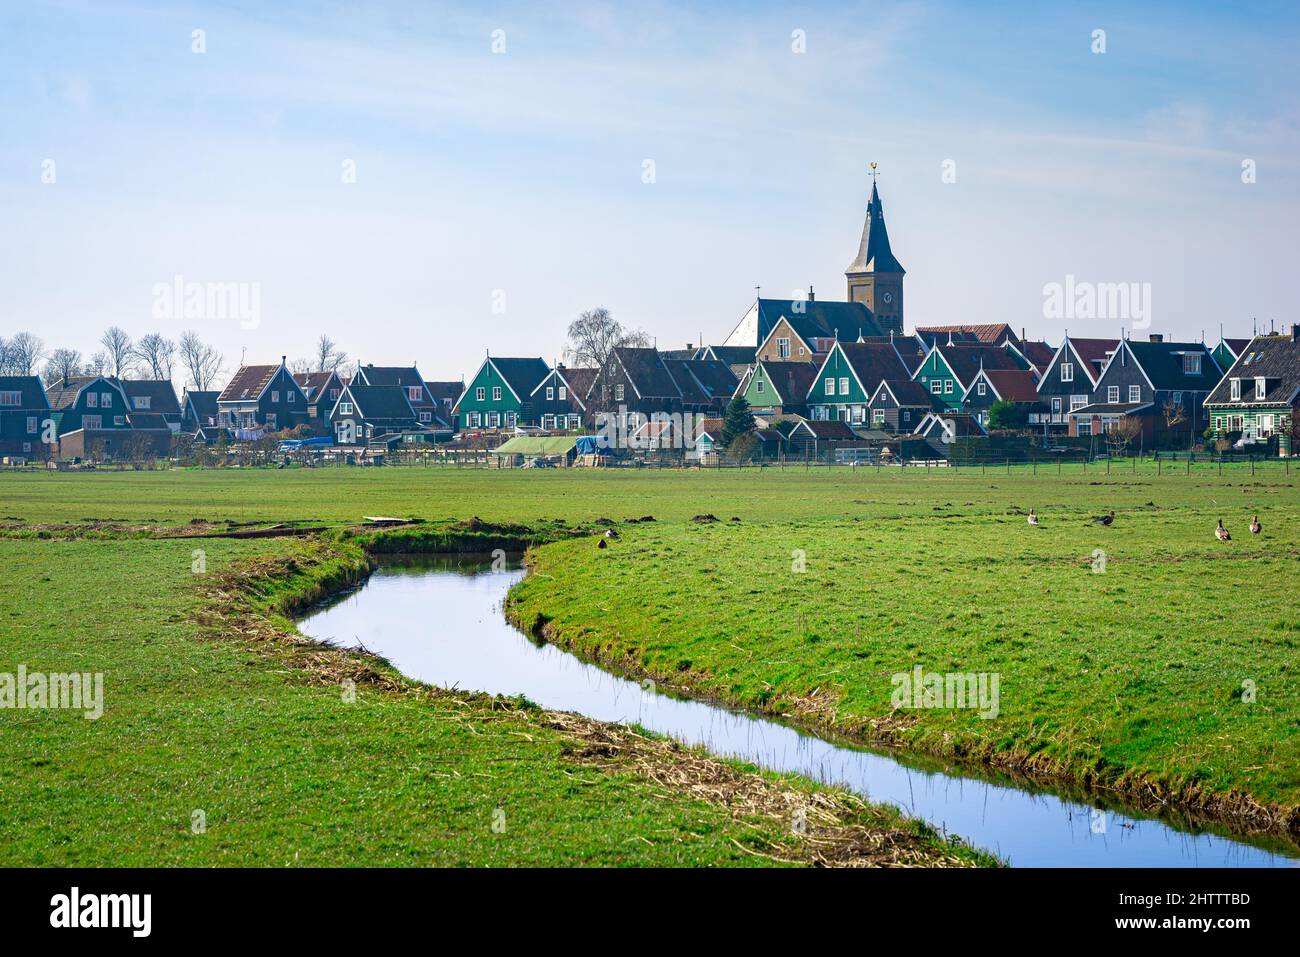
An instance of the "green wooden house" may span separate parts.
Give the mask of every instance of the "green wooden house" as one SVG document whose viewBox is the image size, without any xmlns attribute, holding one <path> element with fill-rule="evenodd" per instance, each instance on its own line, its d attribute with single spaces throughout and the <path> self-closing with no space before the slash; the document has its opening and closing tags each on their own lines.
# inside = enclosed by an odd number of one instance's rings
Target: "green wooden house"
<svg viewBox="0 0 1300 957">
<path fill-rule="evenodd" d="M 1265 446 L 1275 439 L 1278 454 L 1285 457 L 1294 453 L 1297 434 L 1300 430 L 1300 325 L 1293 325 L 1290 335 L 1257 336 L 1242 348 L 1240 355 L 1206 399 L 1205 408 L 1216 439 L 1240 435 L 1239 441 L 1245 445 Z"/>
<path fill-rule="evenodd" d="M 1024 370 L 1030 364 L 1004 347 L 964 342 L 934 344 L 913 377 L 926 388 L 937 408 L 953 412 L 962 410 L 964 397 L 981 370 Z"/>
<path fill-rule="evenodd" d="M 893 345 L 886 342 L 836 342 L 820 366 L 808 393 L 807 400 L 812 419 L 816 421 L 836 421 L 862 426 L 868 421 L 868 407 L 871 398 L 882 380 L 909 378 L 908 370 Z"/>
<path fill-rule="evenodd" d="M 458 416 L 461 429 L 513 429 L 520 426 L 539 426 L 540 418 L 533 393 L 535 388 L 552 371 L 542 358 L 493 357 L 488 356 L 467 385 L 453 409 L 453 413 Z"/>
<path fill-rule="evenodd" d="M 755 413 L 808 415 L 808 395 L 818 371 L 817 365 L 811 362 L 759 361 L 746 378 L 741 393 Z"/>
</svg>

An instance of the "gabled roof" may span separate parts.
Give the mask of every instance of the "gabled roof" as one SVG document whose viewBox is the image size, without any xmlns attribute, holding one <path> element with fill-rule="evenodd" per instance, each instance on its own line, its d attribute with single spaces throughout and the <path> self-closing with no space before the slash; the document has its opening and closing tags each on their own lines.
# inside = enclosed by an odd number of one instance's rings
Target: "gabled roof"
<svg viewBox="0 0 1300 957">
<path fill-rule="evenodd" d="M 968 413 L 932 412 L 926 415 L 913 432 L 929 438 L 937 430 L 941 434 L 946 433 L 954 438 L 970 436 L 979 436 L 988 435 L 978 418 Z"/>
<path fill-rule="evenodd" d="M 358 368 L 356 380 L 359 385 L 374 386 L 389 386 L 407 388 L 415 386 L 425 387 L 425 383 L 416 366 L 404 367 L 393 367 L 366 365 Z M 419 405 L 426 404 L 430 401 L 426 388 L 422 398 L 413 404 Z"/>
<path fill-rule="evenodd" d="M 1010 343 L 1011 347 L 1021 354 L 1038 373 L 1040 377 L 1045 374 L 1055 356 L 1057 350 L 1045 341 L 1037 340 L 1022 340 L 1018 343 Z"/>
<path fill-rule="evenodd" d="M 796 335 L 811 347 L 814 339 L 856 340 L 861 336 L 878 336 L 883 334 L 883 329 L 867 307 L 859 302 L 815 300 L 765 299 L 759 297 L 727 341 L 732 345 L 744 329 L 746 341 L 749 335 L 748 327 L 752 325 L 755 346 L 760 347 L 766 343 L 774 328 L 782 318 L 786 319 Z"/>
<path fill-rule="evenodd" d="M 858 437 L 846 422 L 835 420 L 816 420 L 806 419 L 798 423 L 791 431 L 791 437 L 800 432 L 805 432 L 820 441 L 829 441 L 856 440 Z"/>
<path fill-rule="evenodd" d="M 892 253 L 883 215 L 883 208 L 875 182 L 873 181 L 871 196 L 867 206 L 860 247 L 856 257 L 846 270 L 846 275 L 867 272 L 888 272 L 905 273 L 904 268 Z"/>
<path fill-rule="evenodd" d="M 703 347 L 697 351 L 692 358 L 699 359 L 713 359 L 728 365 L 745 365 L 752 364 L 755 360 L 757 347 L 717 345 Z"/>
<path fill-rule="evenodd" d="M 762 361 L 758 363 L 775 392 L 781 405 L 804 405 L 818 375 L 818 366 L 812 362 L 776 361 Z"/>
<path fill-rule="evenodd" d="M 705 396 L 706 403 L 721 396 L 729 397 L 733 394 L 739 380 L 725 360 L 707 358 L 690 360 L 677 360 L 668 363 L 669 370 L 682 391 L 684 401 L 691 401 L 686 398 L 687 386 L 682 380 L 685 376 L 693 379 Z"/>
<path fill-rule="evenodd" d="M 837 348 L 847 361 L 867 399 L 873 395 L 880 382 L 885 379 L 901 379 L 908 375 L 907 369 L 891 344 L 878 342 L 839 342 Z M 834 349 L 822 364 L 814 381 L 814 386 L 834 354 Z M 810 401 L 815 397 L 809 394 Z"/>
<path fill-rule="evenodd" d="M 1103 373 L 1111 355 L 1119 348 L 1120 341 L 1116 339 L 1082 338 L 1075 338 L 1067 336 L 1058 350 L 1057 355 L 1067 349 L 1072 352 L 1091 383 L 1095 386 Z"/>
<path fill-rule="evenodd" d="M 934 346 L 955 377 L 961 382 L 963 389 L 969 388 L 981 368 L 988 370 L 1021 370 L 1016 360 L 1006 349 L 996 346 L 963 344 L 950 346 L 945 343 Z"/>
<path fill-rule="evenodd" d="M 54 384 L 47 391 L 50 408 L 55 411 L 65 410 L 73 406 L 81 391 L 87 386 L 98 381 L 115 390 L 126 404 L 126 396 L 117 380 L 110 377 L 94 375 L 81 375 L 69 377 Z"/>
<path fill-rule="evenodd" d="M 1221 378 L 1222 372 L 1203 342 L 1146 342 L 1125 340 L 1123 347 L 1139 364 L 1152 388 L 1163 391 L 1211 391 Z M 1201 369 L 1198 375 L 1186 375 L 1183 371 L 1183 355 L 1189 353 L 1201 355 Z"/>
<path fill-rule="evenodd" d="M 19 392 L 21 396 L 19 406 L 5 406 L 0 408 L 11 411 L 18 410 L 37 410 L 44 411 L 50 409 L 50 403 L 42 383 L 38 376 L 0 376 L 0 392 Z"/>
<path fill-rule="evenodd" d="M 988 381 L 997 399 L 1010 402 L 1025 403 L 1035 403 L 1039 401 L 1036 381 L 1033 373 L 1026 370 L 991 370 L 986 368 L 983 372 L 983 378 Z M 973 381 L 971 387 L 975 387 Z M 976 379 L 980 378 L 978 373 Z"/>
<path fill-rule="evenodd" d="M 892 345 L 911 375 L 921 366 L 928 353 L 928 347 L 922 344 L 915 336 L 890 336 L 861 337 L 856 341 L 872 343 L 888 343 Z"/>
<path fill-rule="evenodd" d="M 137 396 L 149 398 L 150 402 L 148 412 L 179 416 L 181 411 L 173 385 L 169 380 L 138 380 L 124 379 L 118 381 L 130 401 L 127 405 L 134 410 L 135 405 L 134 400 Z"/>
<path fill-rule="evenodd" d="M 926 331 L 919 329 L 914 332 L 914 337 L 927 352 L 937 344 L 946 343 L 979 345 L 982 341 L 972 332 L 967 330 L 949 329 L 942 331 Z"/>
<path fill-rule="evenodd" d="M 337 379 L 337 373 L 332 371 L 293 372 L 293 378 L 310 402 L 319 398 L 319 392 L 327 386 L 331 379 Z"/>
<path fill-rule="evenodd" d="M 218 402 L 233 402 L 254 401 L 259 399 L 281 367 L 280 365 L 246 365 L 240 367 L 218 397 Z"/>
<path fill-rule="evenodd" d="M 214 391 L 186 390 L 184 397 L 185 404 L 191 407 L 197 421 L 202 425 L 210 417 L 214 418 L 218 415 L 217 398 L 219 393 Z"/>
<path fill-rule="evenodd" d="M 1235 362 L 1207 398 L 1206 402 L 1231 408 L 1258 405 L 1293 404 L 1300 395 L 1300 340 L 1287 335 L 1256 336 L 1248 342 Z M 1234 377 L 1242 379 L 1241 400 L 1231 400 L 1231 381 Z M 1258 376 L 1265 379 L 1265 397 L 1261 400 L 1255 399 L 1255 380 Z"/>
<path fill-rule="evenodd" d="M 1234 359 L 1239 358 L 1244 350 L 1252 340 L 1248 338 L 1244 339 L 1240 338 L 1226 338 L 1222 337 L 1219 344 L 1216 349 L 1221 346 L 1227 349 Z"/>
<path fill-rule="evenodd" d="M 440 381 L 432 381 L 426 380 L 425 385 L 428 392 L 434 400 L 440 402 L 449 401 L 454 404 L 463 392 L 465 387 L 464 383 L 458 380 Z"/>
<path fill-rule="evenodd" d="M 374 386 L 357 384 L 348 386 L 338 401 L 341 402 L 349 398 L 353 403 L 359 416 L 364 419 L 373 421 L 416 420 L 417 416 L 407 397 L 405 386 L 390 385 Z"/>
<path fill-rule="evenodd" d="M 989 323 L 987 324 L 968 324 L 938 325 L 917 327 L 916 332 L 924 337 L 929 341 L 934 340 L 947 341 L 946 336 L 952 332 L 954 342 L 971 339 L 990 345 L 998 345 L 1008 340 L 1019 346 L 1020 340 L 1008 323 Z"/>
<path fill-rule="evenodd" d="M 546 362 L 540 358 L 490 357 L 488 360 L 520 400 L 531 394 L 535 386 L 548 376 L 550 369 Z"/>
<path fill-rule="evenodd" d="M 130 412 L 127 418 L 131 428 L 138 431 L 170 431 L 166 418 L 162 414 L 150 412 Z"/>
<path fill-rule="evenodd" d="M 880 384 L 871 398 L 870 402 L 874 403 L 879 395 L 887 390 L 899 407 L 921 407 L 929 409 L 933 407 L 933 400 L 928 390 L 920 383 L 912 379 L 884 379 Z"/>
<path fill-rule="evenodd" d="M 680 398 L 681 392 L 666 364 L 655 348 L 648 347 L 615 347 L 613 354 L 624 370 L 639 398 L 657 397 Z"/>
</svg>

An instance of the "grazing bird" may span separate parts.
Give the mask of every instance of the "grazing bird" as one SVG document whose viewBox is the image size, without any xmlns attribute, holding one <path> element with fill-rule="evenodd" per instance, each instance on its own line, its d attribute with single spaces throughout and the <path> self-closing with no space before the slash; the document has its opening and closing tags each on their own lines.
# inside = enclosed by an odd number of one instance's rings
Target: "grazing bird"
<svg viewBox="0 0 1300 957">
<path fill-rule="evenodd" d="M 1027 520 L 1028 524 L 1035 527 L 1039 526 L 1039 521 L 1038 517 L 1033 509 L 1031 509 L 1028 515 Z"/>
<path fill-rule="evenodd" d="M 612 528 L 608 528 L 603 535 L 607 539 L 617 539 L 620 537 L 618 532 Z"/>
<path fill-rule="evenodd" d="M 1113 510 L 1106 515 L 1092 518 L 1093 523 L 1105 526 L 1109 526 L 1113 523 L 1115 515 Z"/>
<path fill-rule="evenodd" d="M 1215 533 L 1217 539 L 1222 542 L 1226 542 L 1231 540 L 1231 536 L 1227 529 L 1223 525 L 1222 521 L 1220 518 Z"/>
<path fill-rule="evenodd" d="M 1252 534 L 1258 535 L 1262 530 L 1262 526 L 1259 521 L 1257 515 L 1253 517 L 1249 527 Z"/>
</svg>

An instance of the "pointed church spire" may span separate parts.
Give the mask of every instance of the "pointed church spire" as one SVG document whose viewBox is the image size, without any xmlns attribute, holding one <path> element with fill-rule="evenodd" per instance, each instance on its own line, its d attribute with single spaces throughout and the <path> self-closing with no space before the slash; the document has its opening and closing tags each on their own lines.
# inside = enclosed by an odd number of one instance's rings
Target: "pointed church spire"
<svg viewBox="0 0 1300 957">
<path fill-rule="evenodd" d="M 857 256 L 847 269 L 846 273 L 884 272 L 905 273 L 905 270 L 893 254 L 891 249 L 883 215 L 883 209 L 874 177 L 872 191 L 867 207 L 860 247 Z"/>
</svg>

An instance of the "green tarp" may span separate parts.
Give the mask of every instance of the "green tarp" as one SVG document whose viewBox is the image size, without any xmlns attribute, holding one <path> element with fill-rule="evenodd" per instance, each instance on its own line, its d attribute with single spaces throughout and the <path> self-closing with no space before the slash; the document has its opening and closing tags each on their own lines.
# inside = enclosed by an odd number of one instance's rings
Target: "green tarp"
<svg viewBox="0 0 1300 957">
<path fill-rule="evenodd" d="M 577 436 L 518 436 L 508 440 L 492 453 L 498 455 L 553 456 L 568 455 L 577 445 Z"/>
</svg>

